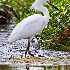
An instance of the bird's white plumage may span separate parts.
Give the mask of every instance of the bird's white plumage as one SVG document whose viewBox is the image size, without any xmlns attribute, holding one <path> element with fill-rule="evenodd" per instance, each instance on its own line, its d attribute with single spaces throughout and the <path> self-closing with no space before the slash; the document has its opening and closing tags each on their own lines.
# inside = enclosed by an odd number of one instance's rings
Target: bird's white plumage
<svg viewBox="0 0 70 70">
<path fill-rule="evenodd" d="M 42 16 L 39 14 L 35 14 L 33 15 L 28 17 L 23 20 L 19 23 L 18 24 L 14 29 L 12 32 L 13 35 L 15 33 L 18 32 L 20 33 L 26 26 L 35 22 L 39 20 L 39 18 L 40 20 Z M 30 20 L 31 20 L 31 21 L 30 22 Z M 20 31 L 20 29 L 21 29 L 21 30 Z"/>
<path fill-rule="evenodd" d="M 8 37 L 8 42 L 11 43 L 19 39 L 21 39 L 31 37 L 42 31 L 47 24 L 48 24 L 49 20 L 49 13 L 47 9 L 43 6 L 46 1 L 47 3 L 47 0 L 38 0 L 40 1 L 36 0 L 33 4 L 32 7 L 34 7 L 34 10 L 36 8 L 41 11 L 43 12 L 44 16 L 43 16 L 39 14 L 35 14 L 26 18 L 19 23 L 18 24 L 14 29 L 11 34 L 9 38 Z M 44 2 L 43 3 L 43 1 L 44 1 Z M 38 4 L 39 4 L 39 5 L 38 6 Z M 42 4 L 43 4 L 43 5 L 42 6 Z"/>
</svg>

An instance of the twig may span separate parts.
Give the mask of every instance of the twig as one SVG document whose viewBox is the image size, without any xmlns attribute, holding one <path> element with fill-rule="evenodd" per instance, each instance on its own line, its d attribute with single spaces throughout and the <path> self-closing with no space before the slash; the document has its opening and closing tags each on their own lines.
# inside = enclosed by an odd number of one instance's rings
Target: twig
<svg viewBox="0 0 70 70">
<path fill-rule="evenodd" d="M 15 0 L 15 2 L 21 6 L 23 8 L 29 12 L 31 11 L 28 10 L 22 5 L 17 1 Z"/>
</svg>

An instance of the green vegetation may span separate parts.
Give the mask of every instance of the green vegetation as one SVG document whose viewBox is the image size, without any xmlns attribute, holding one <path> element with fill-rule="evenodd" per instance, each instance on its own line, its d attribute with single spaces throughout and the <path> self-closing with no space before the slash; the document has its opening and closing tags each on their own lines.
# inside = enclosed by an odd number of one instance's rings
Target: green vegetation
<svg viewBox="0 0 70 70">
<path fill-rule="evenodd" d="M 61 0 L 63 1 L 59 0 L 51 0 L 51 3 L 53 3 L 60 9 L 58 10 L 54 9 L 51 7 L 45 6 L 47 7 L 48 7 L 48 8 L 51 18 L 47 26 L 48 27 L 44 29 L 41 35 L 36 35 L 37 39 L 39 38 L 37 37 L 41 37 L 41 40 L 39 40 L 39 43 L 41 43 L 41 45 L 45 45 L 47 49 L 51 49 L 60 50 L 69 51 L 70 47 L 70 4 L 69 0 Z M 17 20 L 16 23 L 20 22 L 20 21 L 30 15 L 31 15 L 35 13 L 36 13 L 38 12 L 30 11 L 29 10 L 30 6 L 31 6 L 34 1 L 35 0 L 0 0 L 0 7 L 2 4 L 7 4 L 13 7 L 18 15 L 20 15 L 21 19 L 20 17 L 20 20 Z M 1 7 L 0 8 L 0 10 L 3 10 Z"/>
</svg>

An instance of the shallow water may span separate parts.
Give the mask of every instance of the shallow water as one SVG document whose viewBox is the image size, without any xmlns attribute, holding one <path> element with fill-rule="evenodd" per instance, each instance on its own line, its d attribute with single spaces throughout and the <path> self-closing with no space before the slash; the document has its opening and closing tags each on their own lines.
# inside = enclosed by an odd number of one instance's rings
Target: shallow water
<svg viewBox="0 0 70 70">
<path fill-rule="evenodd" d="M 70 70 L 70 66 L 69 65 L 65 65 L 55 66 L 26 66 L 20 67 L 22 66 L 17 67 L 13 67 L 9 65 L 0 65 L 0 70 Z"/>
<path fill-rule="evenodd" d="M 31 65 L 27 64 L 29 65 L 19 64 L 15 64 L 17 65 L 10 63 L 12 64 L 5 64 L 5 62 L 9 62 L 9 60 L 15 58 L 13 59 L 18 58 L 22 58 L 22 54 L 24 58 L 24 54 L 27 46 L 27 38 L 26 40 L 22 39 L 23 40 L 18 40 L 18 41 L 12 44 L 7 44 L 6 41 L 8 38 L 13 29 L 16 25 L 14 24 L 7 24 L 5 25 L 0 25 L 0 70 L 70 70 L 70 63 L 66 62 L 65 63 L 65 64 L 61 62 L 57 63 L 50 64 L 38 65 L 39 64 L 32 66 L 34 65 Z M 64 60 L 69 58 L 70 60 L 70 53 L 68 52 L 57 51 L 47 50 L 37 49 L 37 45 L 38 43 L 36 39 L 34 39 L 35 41 L 35 43 L 32 43 L 31 41 L 31 48 L 30 49 L 33 54 L 37 57 L 40 56 L 50 59 L 56 59 L 56 57 L 60 59 L 62 59 L 63 57 Z M 2 63 L 3 61 L 3 65 Z"/>
</svg>

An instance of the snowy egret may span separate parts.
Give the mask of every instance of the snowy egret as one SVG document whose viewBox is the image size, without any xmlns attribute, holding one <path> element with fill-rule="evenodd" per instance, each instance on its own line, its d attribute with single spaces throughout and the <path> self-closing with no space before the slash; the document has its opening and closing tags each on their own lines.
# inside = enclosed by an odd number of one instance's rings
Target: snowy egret
<svg viewBox="0 0 70 70">
<path fill-rule="evenodd" d="M 30 42 L 34 36 L 38 33 L 41 33 L 45 26 L 48 24 L 50 16 L 49 15 L 48 9 L 45 7 L 43 6 L 46 5 L 50 5 L 54 7 L 55 9 L 59 9 L 57 8 L 48 1 L 50 0 L 34 0 L 36 1 L 32 4 L 31 9 L 37 10 L 43 12 L 44 16 L 43 16 L 40 14 L 35 14 L 28 17 L 23 20 L 15 27 L 10 36 L 8 39 L 8 42 L 11 43 L 15 42 L 17 40 L 22 39 L 26 39 L 27 37 L 28 41 L 28 46 L 25 52 L 25 58 L 27 53 L 27 51 L 30 55 L 34 56 L 34 55 L 30 53 L 29 49 L 30 45 Z"/>
</svg>

